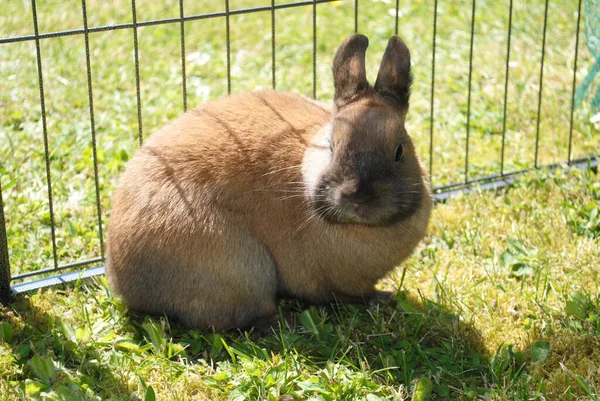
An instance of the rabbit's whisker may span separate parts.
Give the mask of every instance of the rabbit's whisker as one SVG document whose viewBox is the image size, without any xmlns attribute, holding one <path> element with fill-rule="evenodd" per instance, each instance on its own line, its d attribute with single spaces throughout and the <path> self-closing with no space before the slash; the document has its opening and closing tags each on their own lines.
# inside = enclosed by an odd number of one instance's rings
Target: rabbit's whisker
<svg viewBox="0 0 600 401">
<path fill-rule="evenodd" d="M 333 206 L 327 204 L 319 207 L 311 213 L 311 215 L 291 234 L 294 235 L 307 225 L 313 218 L 318 216 L 320 217 L 324 216 L 324 214 L 329 212 L 333 210 Z"/>
<path fill-rule="evenodd" d="M 262 177 L 278 173 L 279 172 L 295 169 L 303 167 L 302 166 L 302 164 L 297 164 L 299 165 L 290 166 L 278 169 L 272 170 L 266 173 L 261 176 Z"/>
</svg>

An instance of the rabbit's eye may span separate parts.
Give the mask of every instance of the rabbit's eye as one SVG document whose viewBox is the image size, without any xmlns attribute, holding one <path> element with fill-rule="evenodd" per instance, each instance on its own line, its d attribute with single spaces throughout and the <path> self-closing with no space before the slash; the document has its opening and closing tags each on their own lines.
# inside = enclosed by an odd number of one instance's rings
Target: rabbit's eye
<svg viewBox="0 0 600 401">
<path fill-rule="evenodd" d="M 398 162 L 403 158 L 404 154 L 404 150 L 402 144 L 400 144 L 397 149 L 395 155 L 395 161 Z"/>
</svg>

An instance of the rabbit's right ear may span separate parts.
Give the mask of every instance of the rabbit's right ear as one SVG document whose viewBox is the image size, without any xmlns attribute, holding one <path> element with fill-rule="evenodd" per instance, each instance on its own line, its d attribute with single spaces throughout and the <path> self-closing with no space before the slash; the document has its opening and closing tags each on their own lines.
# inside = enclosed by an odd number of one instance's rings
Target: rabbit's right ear
<svg viewBox="0 0 600 401">
<path fill-rule="evenodd" d="M 407 46 L 399 36 L 392 36 L 389 40 L 388 44 L 384 53 L 380 68 L 374 87 L 375 91 L 385 99 L 390 104 L 406 112 L 409 106 L 410 88 L 412 81 L 410 52 Z"/>
<path fill-rule="evenodd" d="M 354 34 L 345 39 L 338 49 L 333 62 L 333 73 L 335 93 L 334 98 L 335 105 L 338 109 L 360 97 L 371 89 L 366 77 L 365 62 L 365 53 L 369 43 L 368 38 L 360 34 Z"/>
</svg>

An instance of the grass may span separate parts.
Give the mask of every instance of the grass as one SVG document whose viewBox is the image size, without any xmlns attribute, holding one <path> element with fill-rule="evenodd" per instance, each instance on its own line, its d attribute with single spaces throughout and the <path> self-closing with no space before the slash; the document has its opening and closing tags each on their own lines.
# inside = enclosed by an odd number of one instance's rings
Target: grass
<svg viewBox="0 0 600 401">
<path fill-rule="evenodd" d="M 382 282 L 382 288 L 400 288 L 393 301 L 373 307 L 343 304 L 317 308 L 291 301 L 281 303 L 281 329 L 263 337 L 251 332 L 218 334 L 186 329 L 164 318 L 133 315 L 110 293 L 104 277 L 63 288 L 56 287 L 17 299 L 16 303 L 0 309 L 0 398 L 6 400 L 29 399 L 151 399 L 196 400 L 200 399 L 331 400 L 419 400 L 428 387 L 432 400 L 597 400 L 600 393 L 600 280 L 598 239 L 600 235 L 597 212 L 600 207 L 600 178 L 592 172 L 559 170 L 555 173 L 541 172 L 529 174 L 503 193 L 477 192 L 458 197 L 435 208 L 429 234 L 407 264 Z"/>
<path fill-rule="evenodd" d="M 401 288 L 392 303 L 372 307 L 341 305 L 319 308 L 288 302 L 281 306 L 287 320 L 279 333 L 262 337 L 252 333 L 215 334 L 188 330 L 161 318 L 129 315 L 100 278 L 24 297 L 0 311 L 0 399 L 152 399 L 280 399 L 419 399 L 431 385 L 432 399 L 564 400 L 599 399 L 600 300 L 599 291 L 600 184 L 597 175 L 575 171 L 528 174 L 503 194 L 473 192 L 436 208 L 427 238 L 404 269 L 384 280 L 381 286 Z M 505 125 L 505 171 L 534 166 L 538 106 L 540 111 L 539 165 L 567 159 L 578 2 L 563 0 L 550 1 L 541 105 L 538 101 L 544 2 L 514 2 L 506 121 L 503 117 L 508 14 L 508 2 L 477 0 L 471 98 L 468 178 L 499 172 L 503 129 Z M 58 265 L 100 255 L 83 35 L 40 40 Z M 15 274 L 54 265 L 34 42 L 0 44 L 0 121 L 0 180 L 7 224 L 11 270 Z M 425 163 L 432 162 L 434 186 L 464 180 L 470 39 L 471 1 L 439 2 L 432 155 L 429 150 L 433 2 L 400 2 L 399 31 L 411 49 L 415 79 L 408 128 Z M 102 226 L 110 216 L 110 198 L 118 177 L 139 143 L 132 31 L 128 29 L 90 34 L 90 47 Z M 143 136 L 148 135 L 183 111 L 180 28 L 178 23 L 139 28 L 140 86 Z M 185 23 L 187 104 L 192 106 L 227 94 L 224 17 Z M 271 87 L 271 12 L 231 16 L 231 83 L 233 92 Z M 312 6 L 276 11 L 276 88 L 312 96 Z M 354 30 L 354 1 L 317 5 L 316 94 L 321 101 L 332 100 L 330 64 L 339 42 Z M 368 74 L 373 82 L 387 38 L 394 32 L 396 9 L 392 0 L 359 1 L 358 29 L 369 36 Z M 83 28 L 80 1 L 37 0 L 39 27 L 41 33 Z M 599 132 L 586 101 L 573 114 L 573 158 L 599 153 Z M 7 0 L 0 14 L 0 38 L 33 33 L 29 1 Z M 131 22 L 131 1 L 112 0 L 87 4 L 89 27 Z M 180 16 L 177 2 L 136 0 L 138 21 Z M 224 10 L 224 2 L 185 0 L 186 15 Z M 577 74 L 578 85 L 593 63 L 581 34 Z M 230 0 L 230 9 L 270 5 L 270 1 Z"/>
</svg>

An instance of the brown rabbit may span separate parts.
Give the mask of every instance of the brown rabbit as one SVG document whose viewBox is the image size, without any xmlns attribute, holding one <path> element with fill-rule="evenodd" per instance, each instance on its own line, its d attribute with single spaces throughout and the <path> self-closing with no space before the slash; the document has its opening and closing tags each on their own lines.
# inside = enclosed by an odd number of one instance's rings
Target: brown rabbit
<svg viewBox="0 0 600 401">
<path fill-rule="evenodd" d="M 408 257 L 425 233 L 432 207 L 431 190 L 425 170 L 404 127 L 411 82 L 409 49 L 397 35 L 389 40 L 374 87 L 366 80 L 365 55 L 369 40 L 363 35 L 352 35 L 342 43 L 334 59 L 335 108 L 306 98 L 270 90 L 231 96 L 208 103 L 190 111 L 150 137 L 131 160 L 116 191 L 109 228 L 107 271 L 110 284 L 132 310 L 165 314 L 190 326 L 220 330 L 249 326 L 258 319 L 275 315 L 278 295 L 294 296 L 314 303 L 375 297 L 375 283 Z"/>
</svg>

